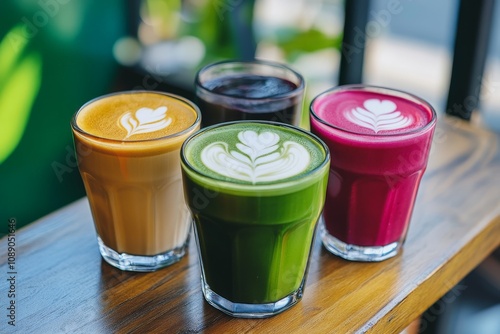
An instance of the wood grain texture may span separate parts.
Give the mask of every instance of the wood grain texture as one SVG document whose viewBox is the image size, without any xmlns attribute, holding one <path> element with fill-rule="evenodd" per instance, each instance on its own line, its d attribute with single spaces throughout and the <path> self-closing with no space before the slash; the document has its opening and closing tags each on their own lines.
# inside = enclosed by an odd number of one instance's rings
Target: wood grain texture
<svg viewBox="0 0 500 334">
<path fill-rule="evenodd" d="M 180 262 L 154 273 L 133 273 L 120 271 L 103 262 L 99 254 L 88 204 L 84 198 L 16 232 L 16 328 L 7 324 L 5 281 L 7 277 L 7 238 L 0 239 L 0 275 L 2 287 L 0 291 L 0 332 L 41 333 L 302 333 L 399 333 L 444 294 L 446 302 L 452 303 L 455 296 L 468 287 L 456 284 L 500 244 L 500 137 L 458 120 L 443 117 L 439 120 L 428 169 L 422 182 L 407 240 L 400 255 L 381 263 L 355 263 L 342 260 L 328 253 L 316 238 L 303 299 L 291 309 L 271 318 L 259 320 L 237 319 L 227 316 L 208 305 L 203 298 L 200 285 L 200 272 L 194 239 L 190 244 L 188 255 Z"/>
</svg>

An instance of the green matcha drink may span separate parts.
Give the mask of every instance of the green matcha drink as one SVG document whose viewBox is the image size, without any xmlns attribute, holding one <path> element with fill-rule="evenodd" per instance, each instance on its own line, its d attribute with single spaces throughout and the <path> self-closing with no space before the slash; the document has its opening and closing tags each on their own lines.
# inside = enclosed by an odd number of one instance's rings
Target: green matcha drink
<svg viewBox="0 0 500 334">
<path fill-rule="evenodd" d="M 325 145 L 311 134 L 292 126 L 274 122 L 242 121 L 221 124 L 206 128 L 190 137 L 184 144 L 181 152 L 184 188 L 186 199 L 195 221 L 195 228 L 202 264 L 202 286 L 205 297 L 210 304 L 231 315 L 242 317 L 264 317 L 278 313 L 290 307 L 301 298 L 310 250 L 316 225 L 324 204 L 329 164 L 329 152 Z"/>
</svg>

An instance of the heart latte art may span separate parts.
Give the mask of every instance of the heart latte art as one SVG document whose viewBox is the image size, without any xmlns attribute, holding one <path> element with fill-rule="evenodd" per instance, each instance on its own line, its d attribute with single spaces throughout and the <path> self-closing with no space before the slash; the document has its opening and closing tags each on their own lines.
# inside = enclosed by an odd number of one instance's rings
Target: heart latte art
<svg viewBox="0 0 500 334">
<path fill-rule="evenodd" d="M 148 133 L 163 129 L 170 125 L 172 121 L 171 118 L 166 116 L 167 108 L 165 105 L 154 109 L 143 107 L 139 109 L 134 113 L 130 112 L 125 113 L 120 119 L 120 124 L 127 130 L 127 134 L 124 139 L 126 139 L 136 134 L 144 133 Z"/>
<path fill-rule="evenodd" d="M 252 130 L 244 130 L 237 134 L 238 141 L 236 144 L 236 149 L 230 149 L 228 143 L 221 141 L 214 142 L 206 146 L 201 153 L 201 161 L 206 167 L 216 173 L 235 179 L 252 183 L 263 182 L 270 182 L 298 175 L 308 168 L 311 161 L 311 157 L 309 152 L 302 144 L 289 140 L 281 142 L 279 134 L 269 131 L 262 131 L 259 133 Z"/>
<path fill-rule="evenodd" d="M 346 112 L 345 117 L 350 121 L 360 126 L 371 130 L 376 133 L 383 130 L 395 130 L 404 128 L 412 124 L 412 118 L 404 115 L 399 111 L 397 109 L 397 104 L 390 100 L 368 99 L 363 102 L 363 107 L 356 107 Z"/>
</svg>

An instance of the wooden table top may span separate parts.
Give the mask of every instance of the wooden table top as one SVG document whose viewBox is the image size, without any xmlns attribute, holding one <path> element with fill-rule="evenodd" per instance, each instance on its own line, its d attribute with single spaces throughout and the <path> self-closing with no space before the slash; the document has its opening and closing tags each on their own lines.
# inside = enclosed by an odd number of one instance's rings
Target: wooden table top
<svg viewBox="0 0 500 334">
<path fill-rule="evenodd" d="M 174 265 L 153 273 L 134 273 L 121 271 L 101 261 L 87 199 L 83 198 L 13 233 L 16 253 L 8 254 L 9 238 L 0 239 L 0 275 L 1 279 L 0 312 L 0 332 L 39 333 L 264 333 L 350 333 L 355 332 L 398 333 L 454 286 L 500 244 L 500 137 L 457 119 L 442 117 L 439 121 L 434 140 L 430 163 L 421 185 L 406 244 L 398 256 L 380 263 L 358 263 L 344 261 L 327 252 L 316 237 L 303 299 L 289 310 L 271 318 L 255 320 L 232 318 L 213 308 L 204 301 L 201 290 L 198 258 L 193 238 L 186 258 Z M 8 324 L 11 304 L 13 300 L 15 327 Z M 6 280 L 9 284 L 14 296 L 4 289 Z"/>
</svg>

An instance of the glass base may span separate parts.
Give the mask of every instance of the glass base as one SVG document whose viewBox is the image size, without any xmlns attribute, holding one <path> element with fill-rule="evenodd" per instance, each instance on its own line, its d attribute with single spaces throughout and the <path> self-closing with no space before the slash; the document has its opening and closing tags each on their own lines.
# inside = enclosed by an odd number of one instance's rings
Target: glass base
<svg viewBox="0 0 500 334">
<path fill-rule="evenodd" d="M 185 254 L 189 241 L 189 237 L 182 246 L 173 249 L 164 253 L 150 256 L 132 255 L 125 253 L 119 253 L 105 245 L 99 236 L 97 238 L 100 252 L 104 260 L 111 265 L 124 271 L 145 272 L 152 272 L 160 269 L 179 261 Z"/>
<path fill-rule="evenodd" d="M 382 261 L 395 256 L 398 252 L 403 242 L 396 242 L 383 246 L 358 246 L 345 243 L 329 234 L 323 224 L 321 224 L 320 231 L 321 239 L 324 246 L 328 251 L 344 259 L 352 261 L 377 262 Z"/>
<path fill-rule="evenodd" d="M 305 285 L 305 277 L 303 280 L 298 289 L 287 296 L 275 302 L 260 304 L 252 304 L 232 302 L 219 295 L 212 290 L 202 277 L 202 289 L 204 297 L 208 303 L 217 309 L 231 316 L 241 318 L 267 318 L 282 312 L 288 309 L 297 303 L 302 298 L 304 285 Z"/>
</svg>

